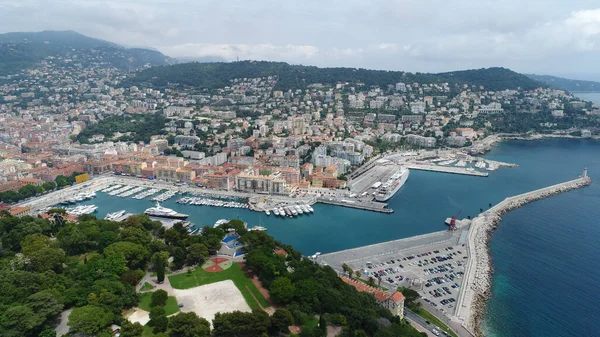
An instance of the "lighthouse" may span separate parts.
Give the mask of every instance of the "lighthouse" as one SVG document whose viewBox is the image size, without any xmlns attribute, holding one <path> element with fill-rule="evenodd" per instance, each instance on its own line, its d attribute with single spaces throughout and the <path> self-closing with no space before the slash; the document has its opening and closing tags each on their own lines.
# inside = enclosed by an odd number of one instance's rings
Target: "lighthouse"
<svg viewBox="0 0 600 337">
<path fill-rule="evenodd" d="M 587 168 L 584 168 L 583 173 L 583 177 L 587 177 Z"/>
</svg>

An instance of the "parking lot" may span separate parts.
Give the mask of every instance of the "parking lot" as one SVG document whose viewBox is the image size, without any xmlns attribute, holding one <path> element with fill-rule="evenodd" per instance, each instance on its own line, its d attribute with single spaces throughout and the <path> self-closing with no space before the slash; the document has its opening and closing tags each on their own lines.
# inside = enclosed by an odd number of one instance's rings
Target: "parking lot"
<svg viewBox="0 0 600 337">
<path fill-rule="evenodd" d="M 462 281 L 467 258 L 466 250 L 461 239 L 460 231 L 443 233 L 434 233 L 423 236 L 417 241 L 409 242 L 397 241 L 398 249 L 389 249 L 392 247 L 385 247 L 383 252 L 372 247 L 367 247 L 366 251 L 349 251 L 344 256 L 332 254 L 329 258 L 326 254 L 322 257 L 323 261 L 345 263 L 354 270 L 360 270 L 366 282 L 372 277 L 373 282 L 389 289 L 400 287 L 410 287 L 421 293 L 422 299 L 446 314 L 453 314 L 455 310 L 455 304 Z M 419 244 L 428 240 L 433 242 L 427 244 Z M 349 255 L 360 258 L 349 259 Z"/>
</svg>

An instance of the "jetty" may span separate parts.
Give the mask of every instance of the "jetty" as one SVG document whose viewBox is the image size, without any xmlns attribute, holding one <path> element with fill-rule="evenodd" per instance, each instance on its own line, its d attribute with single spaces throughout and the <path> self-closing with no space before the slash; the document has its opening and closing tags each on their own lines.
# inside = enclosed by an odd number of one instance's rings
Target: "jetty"
<svg viewBox="0 0 600 337">
<path fill-rule="evenodd" d="M 437 172 L 466 175 L 484 177 L 488 176 L 488 172 L 482 172 L 475 170 L 469 170 L 465 168 L 461 167 L 450 167 L 444 166 L 423 164 L 411 163 L 407 163 L 403 165 L 410 169 L 417 170 Z"/>
<path fill-rule="evenodd" d="M 321 203 L 339 206 L 358 209 L 371 211 L 376 212 L 389 214 L 394 212 L 393 209 L 386 208 L 388 203 L 372 202 L 364 202 L 357 200 L 331 199 L 333 198 L 318 198 L 317 201 Z"/>
<path fill-rule="evenodd" d="M 492 270 L 488 248 L 489 239 L 493 230 L 500 223 L 502 215 L 506 213 L 529 203 L 590 185 L 592 181 L 587 175 L 587 170 L 584 168 L 583 175 L 576 179 L 507 198 L 479 215 L 471 221 L 467 239 L 467 252 L 469 256 L 461 289 L 456 304 L 457 311 L 452 319 L 476 336 L 483 336 L 480 328 L 482 315 L 485 309 L 485 303 L 490 295 L 491 287 L 491 276 Z"/>
</svg>

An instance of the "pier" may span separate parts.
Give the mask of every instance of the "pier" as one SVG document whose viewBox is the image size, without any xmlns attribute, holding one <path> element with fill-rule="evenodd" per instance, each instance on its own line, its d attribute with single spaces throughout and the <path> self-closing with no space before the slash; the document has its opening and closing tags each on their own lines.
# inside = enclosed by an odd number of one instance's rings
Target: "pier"
<svg viewBox="0 0 600 337">
<path fill-rule="evenodd" d="M 336 200 L 325 198 L 319 198 L 317 201 L 321 203 L 339 206 L 358 209 L 390 214 L 394 212 L 393 210 L 388 208 L 386 203 L 374 202 L 364 202 L 357 200 Z"/>
<path fill-rule="evenodd" d="M 456 302 L 456 312 L 452 319 L 477 336 L 481 336 L 480 325 L 480 320 L 485 308 L 485 303 L 490 295 L 492 270 L 488 250 L 488 242 L 492 231 L 500 223 L 502 215 L 512 210 L 532 202 L 590 185 L 592 181 L 588 176 L 585 169 L 583 175 L 579 178 L 533 191 L 507 198 L 488 210 L 480 214 L 472 220 L 467 239 L 467 248 L 468 258 L 462 287 Z"/>
<path fill-rule="evenodd" d="M 454 174 L 468 175 L 482 177 L 488 177 L 488 172 L 482 172 L 475 170 L 467 170 L 466 168 L 458 167 L 448 167 L 444 166 L 423 164 L 411 163 L 406 163 L 405 166 L 410 169 L 426 171 L 438 172 Z"/>
</svg>

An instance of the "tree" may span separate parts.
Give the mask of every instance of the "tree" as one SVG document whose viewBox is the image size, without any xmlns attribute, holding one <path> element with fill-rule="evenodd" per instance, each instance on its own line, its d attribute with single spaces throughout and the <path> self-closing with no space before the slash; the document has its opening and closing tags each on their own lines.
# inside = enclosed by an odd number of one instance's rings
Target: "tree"
<svg viewBox="0 0 600 337">
<path fill-rule="evenodd" d="M 151 309 L 149 317 L 150 317 L 149 325 L 153 327 L 153 333 L 164 332 L 167 330 L 168 324 L 169 322 L 167 317 L 163 306 L 156 306 Z"/>
<path fill-rule="evenodd" d="M 351 278 L 352 278 L 353 271 L 351 267 L 350 267 L 346 264 L 344 263 L 342 266 L 343 271 L 347 273 L 348 273 L 348 277 Z"/>
<path fill-rule="evenodd" d="M 27 302 L 28 306 L 38 315 L 42 317 L 47 322 L 52 321 L 58 317 L 64 307 L 61 298 L 61 296 L 58 292 L 50 290 L 43 290 L 28 297 Z"/>
<path fill-rule="evenodd" d="M 180 313 L 172 317 L 169 322 L 170 334 L 171 337 L 210 337 L 210 324 L 206 319 L 198 317 L 193 311 L 189 313 Z"/>
<path fill-rule="evenodd" d="M 56 183 L 54 182 L 46 182 L 42 184 L 42 187 L 47 191 L 51 191 L 55 189 L 56 187 Z"/>
<path fill-rule="evenodd" d="M 149 254 L 148 250 L 142 245 L 129 242 L 125 242 L 121 241 L 112 244 L 104 249 L 104 254 L 107 256 L 115 255 L 116 254 L 124 256 L 127 262 L 127 265 L 129 268 L 136 269 L 143 266 Z"/>
<path fill-rule="evenodd" d="M 283 304 L 289 303 L 294 297 L 296 289 L 289 278 L 285 277 L 279 277 L 274 280 L 270 286 L 269 290 L 271 297 L 275 302 Z"/>
<path fill-rule="evenodd" d="M 189 265 L 190 264 L 202 264 L 208 256 L 209 254 L 208 248 L 204 244 L 200 243 L 196 243 L 191 245 L 188 247 L 188 256 L 187 256 Z"/>
<path fill-rule="evenodd" d="M 277 309 L 271 317 L 271 324 L 277 333 L 284 332 L 284 333 L 288 331 L 288 327 L 294 324 L 294 319 L 290 311 L 284 308 L 279 308 L 281 309 Z"/>
<path fill-rule="evenodd" d="M 3 333 L 2 335 L 8 337 L 18 337 L 30 335 L 43 324 L 44 320 L 43 318 L 33 312 L 28 306 L 20 305 L 18 306 L 14 306 L 7 308 L 1 318 L 1 322 Z"/>
<path fill-rule="evenodd" d="M 87 305 L 82 307 L 74 308 L 69 317 L 68 324 L 72 331 L 79 332 L 92 335 L 96 334 L 111 323 L 114 317 L 112 313 L 101 307 L 92 305 Z"/>
<path fill-rule="evenodd" d="M 165 277 L 165 273 L 166 261 L 168 257 L 168 253 L 166 252 L 156 252 L 152 257 L 152 261 L 154 265 L 154 269 L 156 270 L 158 283 L 162 283 L 163 282 Z"/>
<path fill-rule="evenodd" d="M 414 305 L 420 297 L 419 293 L 418 292 L 414 290 L 409 288 L 402 287 L 397 289 L 404 295 L 405 299 L 405 304 L 410 307 Z"/>
<path fill-rule="evenodd" d="M 139 323 L 138 322 L 134 323 L 132 323 L 127 320 L 125 320 L 121 328 L 120 333 L 120 337 L 142 337 L 143 330 L 143 326 Z"/>
<path fill-rule="evenodd" d="M 54 329 L 46 329 L 40 333 L 39 337 L 56 337 L 57 335 L 56 330 Z"/>
<path fill-rule="evenodd" d="M 66 215 L 67 213 L 65 209 L 63 208 L 52 208 L 46 213 L 51 214 L 53 214 Z"/>
<path fill-rule="evenodd" d="M 68 183 L 67 177 L 66 177 L 63 175 L 58 175 L 55 179 L 56 186 L 60 188 L 65 186 L 69 184 Z"/>
<path fill-rule="evenodd" d="M 319 327 L 325 336 L 327 333 L 327 323 L 324 315 L 320 315 L 319 322 Z"/>
<path fill-rule="evenodd" d="M 166 305 L 166 302 L 168 298 L 168 294 L 165 290 L 159 289 L 152 293 L 151 298 L 151 307 L 155 307 L 158 306 L 162 307 Z"/>
</svg>

